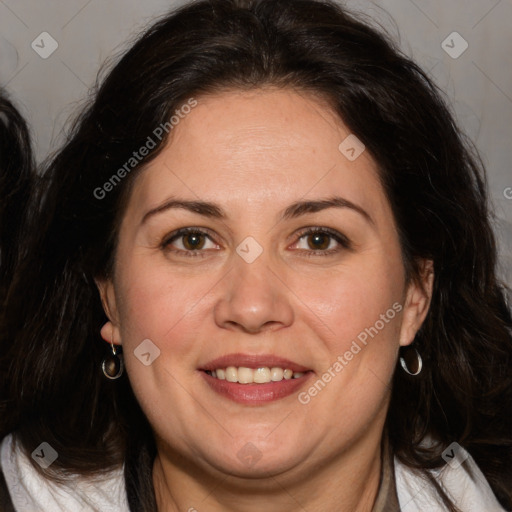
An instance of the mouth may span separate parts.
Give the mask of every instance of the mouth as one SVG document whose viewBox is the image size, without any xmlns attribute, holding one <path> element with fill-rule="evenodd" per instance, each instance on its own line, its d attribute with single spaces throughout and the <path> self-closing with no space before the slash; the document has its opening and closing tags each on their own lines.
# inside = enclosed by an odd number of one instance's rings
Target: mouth
<svg viewBox="0 0 512 512">
<path fill-rule="evenodd" d="M 212 361 L 200 368 L 203 377 L 211 389 L 218 394 L 235 402 L 250 405 L 260 405 L 284 398 L 299 390 L 314 372 L 310 369 L 288 360 L 274 356 L 255 356 L 240 354 L 232 354 Z"/>
</svg>

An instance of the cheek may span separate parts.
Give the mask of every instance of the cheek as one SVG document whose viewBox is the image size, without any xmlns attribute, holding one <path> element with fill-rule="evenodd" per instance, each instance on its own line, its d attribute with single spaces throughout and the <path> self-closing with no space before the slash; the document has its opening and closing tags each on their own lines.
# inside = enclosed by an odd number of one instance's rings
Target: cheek
<svg viewBox="0 0 512 512">
<path fill-rule="evenodd" d="M 191 352 L 190 341 L 190 333 L 196 333 L 201 321 L 198 316 L 208 298 L 209 292 L 218 280 L 206 272 L 199 277 L 192 278 L 183 272 L 172 271 L 169 265 L 154 262 L 152 259 L 134 258 L 124 266 L 124 272 L 118 276 L 121 290 L 118 299 L 121 329 L 122 345 L 132 352 L 144 339 L 149 339 L 159 347 L 164 358 L 178 359 L 182 354 Z M 183 334 L 188 332 L 188 338 Z"/>
<path fill-rule="evenodd" d="M 387 340 L 397 341 L 399 332 L 401 303 L 404 289 L 404 282 L 401 265 L 385 259 L 372 256 L 346 265 L 319 279 L 297 279 L 295 289 L 303 302 L 321 322 L 321 328 L 325 333 L 330 346 L 330 351 L 341 354 L 350 349 L 351 341 L 358 339 L 363 343 L 378 339 L 381 343 Z"/>
<path fill-rule="evenodd" d="M 334 274 L 330 278 L 302 287 L 301 296 L 314 314 L 309 314 L 309 321 L 321 341 L 313 349 L 318 358 L 319 366 L 316 378 L 300 397 L 301 403 L 307 403 L 317 415 L 323 415 L 329 410 L 329 420 L 335 429 L 346 428 L 346 432 L 358 431 L 364 425 L 370 424 L 374 415 L 381 411 L 387 397 L 396 363 L 402 310 L 403 280 L 399 265 L 387 264 L 383 259 L 380 264 L 374 259 L 372 264 L 362 265 L 358 268 L 347 266 L 346 271 Z"/>
<path fill-rule="evenodd" d="M 117 275 L 121 290 L 117 299 L 125 364 L 132 388 L 139 402 L 152 424 L 169 423 L 163 403 L 172 402 L 174 407 L 184 413 L 190 405 L 187 401 L 188 394 L 183 392 L 184 387 L 189 387 L 188 380 L 195 369 L 195 362 L 202 347 L 192 342 L 204 323 L 204 306 L 203 301 L 214 284 L 213 280 L 205 275 L 201 278 L 180 277 L 164 266 L 134 258 L 123 266 L 123 271 Z M 138 347 L 149 347 L 150 357 L 157 356 L 151 364 L 145 365 L 137 355 L 143 353 Z M 177 429 L 175 435 L 177 439 L 181 435 Z M 146 339 L 152 341 L 148 346 Z M 199 318 L 203 310 L 203 319 Z"/>
<path fill-rule="evenodd" d="M 310 323 L 321 341 L 312 348 L 318 363 L 317 378 L 300 398 L 301 403 L 308 403 L 316 413 L 323 416 L 329 410 L 330 421 L 338 429 L 341 425 L 349 431 L 357 431 L 365 424 L 370 424 L 374 415 L 381 411 L 389 391 L 396 364 L 401 318 L 403 289 L 404 283 L 400 265 L 391 259 L 381 258 L 373 254 L 364 261 L 360 260 L 331 275 L 329 279 L 320 280 L 303 287 L 300 294 L 314 313 L 310 318 Z"/>
</svg>

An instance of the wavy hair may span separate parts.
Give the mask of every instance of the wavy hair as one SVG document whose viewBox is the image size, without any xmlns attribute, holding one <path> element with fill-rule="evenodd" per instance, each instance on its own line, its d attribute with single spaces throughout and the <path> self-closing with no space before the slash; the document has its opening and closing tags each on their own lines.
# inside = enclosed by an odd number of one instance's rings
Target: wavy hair
<svg viewBox="0 0 512 512">
<path fill-rule="evenodd" d="M 478 156 L 456 126 L 441 92 L 418 66 L 400 52 L 391 38 L 329 0 L 203 0 L 186 5 L 156 22 L 130 48 L 97 87 L 93 100 L 81 114 L 61 151 L 46 166 L 34 207 L 37 211 L 30 234 L 29 256 L 21 260 L 2 321 L 0 358 L 9 370 L 0 384 L 0 436 L 15 431 L 28 455 L 44 439 L 56 449 L 60 456 L 48 470 L 36 469 L 55 479 L 69 471 L 92 475 L 125 464 L 125 481 L 132 511 L 156 511 L 151 474 L 155 445 L 150 426 L 137 403 L 126 375 L 116 382 L 105 380 L 99 366 L 107 348 L 98 333 L 106 319 L 94 279 L 108 277 L 114 267 L 118 228 L 135 176 L 163 149 L 165 136 L 139 165 L 100 200 L 94 192 L 131 158 L 158 126 L 166 122 L 187 99 L 225 90 L 246 90 L 268 86 L 297 89 L 322 97 L 362 142 L 378 164 L 381 179 L 397 225 L 408 279 L 418 279 L 422 258 L 434 261 L 435 276 L 431 309 L 414 342 L 425 362 L 421 375 L 414 379 L 396 370 L 386 427 L 393 451 L 403 463 L 422 472 L 438 490 L 440 500 L 452 512 L 458 509 L 427 470 L 443 466 L 442 450 L 454 441 L 465 447 L 478 464 L 503 507 L 512 511 L 512 320 L 496 270 L 496 247 L 491 225 L 484 170 Z M 419 444 L 427 434 L 438 442 L 428 447 Z"/>
</svg>

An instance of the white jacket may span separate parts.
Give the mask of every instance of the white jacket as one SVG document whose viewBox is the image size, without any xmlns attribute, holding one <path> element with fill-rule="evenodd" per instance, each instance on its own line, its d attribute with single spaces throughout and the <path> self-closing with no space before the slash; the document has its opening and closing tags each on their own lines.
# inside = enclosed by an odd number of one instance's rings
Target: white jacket
<svg viewBox="0 0 512 512">
<path fill-rule="evenodd" d="M 23 452 L 16 447 L 11 433 L 3 439 L 0 449 L 0 463 L 16 512 L 129 512 L 124 481 L 123 469 L 113 471 L 110 476 L 95 482 L 77 478 L 67 487 L 57 485 L 43 478 L 33 467 Z M 441 469 L 432 472 L 459 508 L 464 512 L 506 512 L 496 500 L 488 483 L 471 456 L 462 450 L 462 454 L 468 457 L 468 463 L 474 472 L 475 480 L 471 479 L 468 473 L 459 464 L 446 465 Z M 396 486 L 401 512 L 445 512 L 445 509 L 439 502 L 432 486 L 409 468 L 394 458 Z"/>
</svg>

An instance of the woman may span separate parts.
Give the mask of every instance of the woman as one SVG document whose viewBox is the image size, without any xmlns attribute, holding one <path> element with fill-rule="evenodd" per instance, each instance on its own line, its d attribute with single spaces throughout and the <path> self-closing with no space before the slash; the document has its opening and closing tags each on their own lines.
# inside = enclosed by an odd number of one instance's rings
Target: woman
<svg viewBox="0 0 512 512">
<path fill-rule="evenodd" d="M 11 366 L 1 388 L 6 413 L 1 421 L 2 467 L 13 506 L 22 510 L 251 511 L 323 510 L 328 511 L 512 511 L 511 317 L 495 274 L 496 256 L 482 172 L 430 80 L 383 36 L 331 3 L 309 0 L 211 1 L 187 5 L 150 28 L 109 74 L 64 147 L 47 168 L 37 202 L 38 218 L 3 317 L 2 358 Z"/>
</svg>

